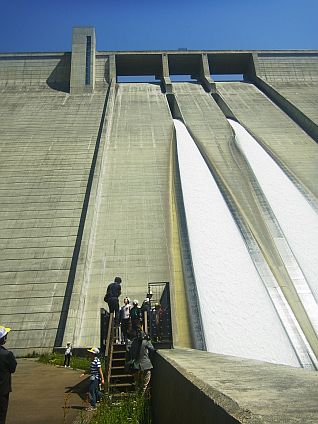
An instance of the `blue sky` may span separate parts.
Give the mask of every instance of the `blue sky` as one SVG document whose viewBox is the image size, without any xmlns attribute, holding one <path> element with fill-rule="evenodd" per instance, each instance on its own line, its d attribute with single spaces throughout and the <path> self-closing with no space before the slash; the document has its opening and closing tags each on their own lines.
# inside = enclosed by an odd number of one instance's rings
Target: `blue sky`
<svg viewBox="0 0 318 424">
<path fill-rule="evenodd" d="M 52 1 L 42 0 L 0 0 L 0 52 L 53 51 L 71 51 L 71 35 L 73 26 L 92 26 L 96 27 L 97 50 L 157 50 L 185 48 L 192 49 L 231 50 L 248 49 L 318 49 L 318 0 L 289 1 L 285 0 L 173 0 L 85 0 L 56 0 Z"/>
</svg>

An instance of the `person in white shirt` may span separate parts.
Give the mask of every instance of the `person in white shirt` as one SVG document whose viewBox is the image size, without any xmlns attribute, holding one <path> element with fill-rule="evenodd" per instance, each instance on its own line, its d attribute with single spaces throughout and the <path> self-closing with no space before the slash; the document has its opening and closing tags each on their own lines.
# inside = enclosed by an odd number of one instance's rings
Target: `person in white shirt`
<svg viewBox="0 0 318 424">
<path fill-rule="evenodd" d="M 64 367 L 70 367 L 70 361 L 72 354 L 72 347 L 70 342 L 68 342 L 66 348 L 64 355 Z"/>
<path fill-rule="evenodd" d="M 121 331 L 122 343 L 126 343 L 128 339 L 127 333 L 130 331 L 131 327 L 130 308 L 131 309 L 130 299 L 126 296 L 124 300 L 124 305 L 122 306 L 120 310 L 119 319 L 121 326 Z"/>
</svg>

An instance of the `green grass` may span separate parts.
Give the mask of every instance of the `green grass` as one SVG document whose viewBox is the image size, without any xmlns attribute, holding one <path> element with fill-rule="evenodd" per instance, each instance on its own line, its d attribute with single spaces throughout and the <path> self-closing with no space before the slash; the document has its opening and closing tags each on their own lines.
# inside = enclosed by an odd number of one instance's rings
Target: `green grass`
<svg viewBox="0 0 318 424">
<path fill-rule="evenodd" d="M 46 353 L 48 354 L 43 354 L 39 356 L 39 362 L 46 364 L 61 366 L 63 366 L 64 362 L 64 355 L 59 353 Z M 91 360 L 87 357 L 82 357 L 72 356 L 70 363 L 71 368 L 75 369 L 88 370 L 90 365 Z"/>
<path fill-rule="evenodd" d="M 127 396 L 113 397 L 107 393 L 90 421 L 90 424 L 152 424 L 151 411 L 151 405 L 150 396 L 151 395 L 133 392 Z"/>
</svg>

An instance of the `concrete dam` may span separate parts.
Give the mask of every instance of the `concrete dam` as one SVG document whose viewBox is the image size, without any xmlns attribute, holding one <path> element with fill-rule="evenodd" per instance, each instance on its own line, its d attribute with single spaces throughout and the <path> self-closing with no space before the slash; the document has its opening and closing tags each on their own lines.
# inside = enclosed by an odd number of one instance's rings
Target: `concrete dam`
<svg viewBox="0 0 318 424">
<path fill-rule="evenodd" d="M 174 346 L 316 370 L 318 354 L 317 212 L 318 208 L 318 51 L 171 51 L 121 52 L 97 51 L 94 28 L 73 28 L 72 52 L 0 53 L 0 286 L 0 324 L 11 327 L 10 348 L 18 355 L 49 351 L 70 342 L 77 347 L 100 345 L 100 313 L 107 284 L 117 275 L 122 276 L 122 295 L 143 301 L 149 282 L 170 281 Z"/>
</svg>

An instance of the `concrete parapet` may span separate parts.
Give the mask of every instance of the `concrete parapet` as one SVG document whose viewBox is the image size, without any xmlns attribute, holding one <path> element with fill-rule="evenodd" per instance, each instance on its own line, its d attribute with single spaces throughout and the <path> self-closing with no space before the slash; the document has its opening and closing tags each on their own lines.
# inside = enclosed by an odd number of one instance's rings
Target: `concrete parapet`
<svg viewBox="0 0 318 424">
<path fill-rule="evenodd" d="M 317 397 L 318 393 L 316 373 L 301 369 L 280 365 L 275 365 L 259 361 L 248 360 L 236 357 L 226 356 L 190 349 L 175 349 L 160 352 L 156 357 L 152 383 L 155 423 L 193 424 L 195 421 L 201 424 L 210 423 L 229 424 L 236 423 L 264 424 L 271 423 L 303 423 L 312 424 L 317 423 L 318 419 Z"/>
</svg>

